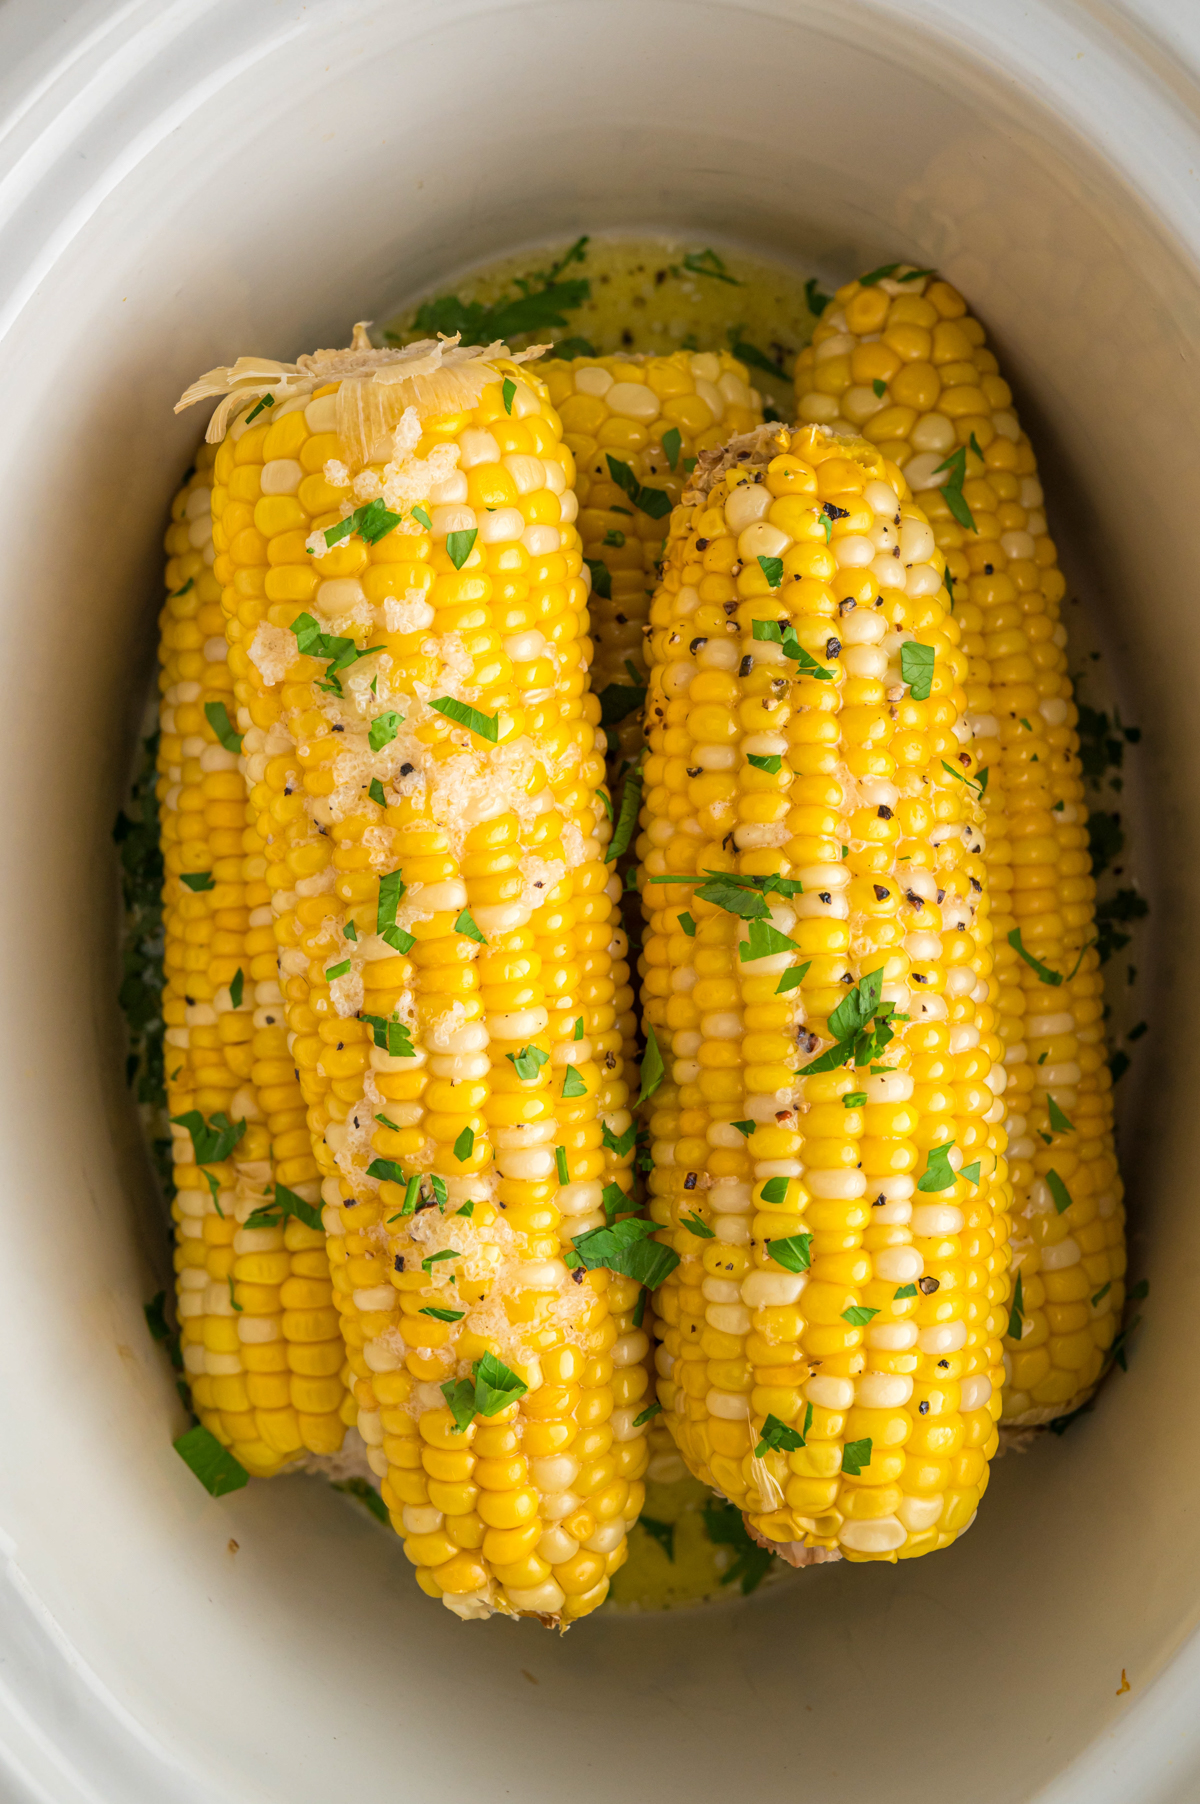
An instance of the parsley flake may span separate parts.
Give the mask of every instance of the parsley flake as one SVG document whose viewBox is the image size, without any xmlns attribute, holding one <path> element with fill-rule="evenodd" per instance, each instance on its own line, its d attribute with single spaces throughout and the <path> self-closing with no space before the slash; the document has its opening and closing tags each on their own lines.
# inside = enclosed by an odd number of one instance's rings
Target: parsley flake
<svg viewBox="0 0 1200 1804">
<path fill-rule="evenodd" d="M 481 738 L 490 743 L 497 744 L 499 726 L 498 715 L 490 716 L 484 714 L 455 698 L 443 697 L 429 701 L 429 707 L 458 724 L 464 726 Z"/>
</svg>

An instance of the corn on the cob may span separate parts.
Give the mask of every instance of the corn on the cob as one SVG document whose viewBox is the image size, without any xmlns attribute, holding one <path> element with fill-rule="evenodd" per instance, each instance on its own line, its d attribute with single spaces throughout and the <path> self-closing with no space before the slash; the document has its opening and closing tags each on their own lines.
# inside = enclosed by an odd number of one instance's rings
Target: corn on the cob
<svg viewBox="0 0 1200 1804">
<path fill-rule="evenodd" d="M 223 393 L 249 370 L 272 407 L 236 418 L 217 452 L 214 527 L 236 693 L 251 722 L 245 736 L 253 818 L 264 843 L 290 1031 L 322 1183 L 333 1281 L 371 1463 L 423 1589 L 465 1618 L 506 1610 L 567 1624 L 601 1602 L 643 1496 L 645 1349 L 635 1281 L 565 1264 L 570 1238 L 602 1226 L 633 1159 L 615 1003 L 629 977 L 615 915 L 596 703 L 584 693 L 590 656 L 570 457 L 542 384 L 504 351 L 429 344 L 373 354 L 359 332 L 352 351 L 214 374 L 197 392 Z M 229 401 L 209 429 L 220 437 Z"/>
<path fill-rule="evenodd" d="M 670 506 L 677 501 L 700 452 L 715 447 L 732 434 L 747 431 L 761 420 L 761 399 L 748 383 L 746 367 L 726 353 L 678 353 L 666 357 L 612 356 L 547 363 L 544 372 L 550 399 L 561 418 L 565 442 L 575 458 L 581 546 L 592 573 L 591 621 L 595 655 L 591 676 L 593 692 L 601 696 L 609 685 L 638 686 L 645 681 L 644 633 Z M 635 709 L 616 727 L 625 753 L 635 756 L 643 741 Z"/>
<path fill-rule="evenodd" d="M 1121 1318 L 1124 1296 L 1124 1220 L 1112 1132 L 1111 1078 L 1105 1060 L 1094 904 L 1076 721 L 1059 610 L 1065 587 L 1047 526 L 1036 461 L 981 327 L 953 287 L 896 266 L 892 276 L 840 288 L 796 367 L 798 414 L 836 430 L 863 431 L 904 473 L 929 517 L 955 585 L 955 613 L 971 665 L 968 693 L 977 756 L 989 772 L 987 861 L 993 897 L 1001 1035 L 1005 1039 L 1015 1216 L 1014 1265 L 1019 1280 L 1006 1347 L 1005 1423 L 1034 1425 L 1078 1408 L 1095 1384 Z"/>
<path fill-rule="evenodd" d="M 1009 1221 L 990 941 L 974 763 L 962 722 L 966 669 L 932 534 L 895 468 L 868 444 L 764 427 L 708 459 L 672 521 L 663 581 L 653 603 L 644 826 L 645 1022 L 658 1036 L 669 1076 L 652 1101 L 652 1213 L 682 1261 L 658 1293 L 660 1400 L 689 1467 L 745 1510 L 750 1528 L 799 1563 L 833 1557 L 893 1561 L 949 1544 L 973 1521 L 997 1439 Z"/>
<path fill-rule="evenodd" d="M 214 453 L 206 446 L 172 509 L 161 638 L 159 797 L 164 861 L 164 1005 L 167 1091 L 173 1126 L 177 1292 L 183 1358 L 200 1421 L 255 1475 L 268 1475 L 303 1453 L 329 1454 L 341 1446 L 344 1350 L 337 1334 L 316 1343 L 303 1332 L 306 1293 L 328 1277 L 323 1234 L 294 1215 L 282 1220 L 274 1180 L 290 1188 L 293 1201 L 319 1201 L 298 1084 L 286 1053 L 273 956 L 267 973 L 255 948 L 268 895 L 260 873 L 245 869 L 246 790 L 239 768 L 232 680 L 226 658 L 220 586 L 212 570 L 211 493 Z M 246 1227 L 256 1209 L 276 1225 Z"/>
</svg>

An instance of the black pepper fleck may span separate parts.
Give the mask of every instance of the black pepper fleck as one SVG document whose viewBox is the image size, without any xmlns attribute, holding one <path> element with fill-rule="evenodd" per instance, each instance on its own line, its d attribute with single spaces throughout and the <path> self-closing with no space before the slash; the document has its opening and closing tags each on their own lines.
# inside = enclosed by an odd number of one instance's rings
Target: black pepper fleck
<svg viewBox="0 0 1200 1804">
<path fill-rule="evenodd" d="M 879 818 L 886 820 L 893 819 L 892 810 L 885 805 L 879 805 L 877 809 L 877 814 Z"/>
<path fill-rule="evenodd" d="M 698 1174 L 694 1172 L 688 1172 L 685 1177 L 684 1186 L 685 1190 L 693 1190 L 696 1186 Z"/>
<path fill-rule="evenodd" d="M 744 678 L 749 675 L 753 668 L 754 664 L 754 660 L 752 655 L 747 655 L 742 658 L 739 667 L 739 676 Z"/>
<path fill-rule="evenodd" d="M 938 1279 L 926 1275 L 918 1280 L 918 1287 L 924 1295 L 931 1295 L 937 1291 L 940 1287 Z"/>
<path fill-rule="evenodd" d="M 404 1272 L 405 1268 L 405 1261 L 403 1255 L 397 1254 L 394 1259 L 394 1269 L 398 1272 Z"/>
<path fill-rule="evenodd" d="M 876 899 L 882 901 L 889 898 L 889 892 L 886 887 L 878 884 L 874 884 L 873 888 Z"/>
<path fill-rule="evenodd" d="M 921 1401 L 919 1404 L 919 1413 L 923 1415 L 928 1413 L 930 1405 L 928 1401 Z"/>
<path fill-rule="evenodd" d="M 831 660 L 837 658 L 841 650 L 841 643 L 836 637 L 832 636 L 826 641 L 825 652 L 825 658 Z"/>
<path fill-rule="evenodd" d="M 704 636 L 698 636 L 691 641 L 689 645 L 689 652 L 695 654 L 701 647 L 707 643 L 707 638 Z"/>
</svg>

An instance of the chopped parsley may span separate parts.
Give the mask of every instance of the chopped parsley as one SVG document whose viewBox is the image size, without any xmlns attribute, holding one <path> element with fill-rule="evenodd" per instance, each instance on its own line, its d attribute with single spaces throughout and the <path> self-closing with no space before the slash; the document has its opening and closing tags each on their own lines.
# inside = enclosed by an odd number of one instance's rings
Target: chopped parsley
<svg viewBox="0 0 1200 1804">
<path fill-rule="evenodd" d="M 940 759 L 941 767 L 958 781 L 975 791 L 981 799 L 986 790 L 990 771 L 986 768 L 982 770 L 977 781 L 968 777 L 944 759 Z"/>
<path fill-rule="evenodd" d="M 644 1426 L 657 1415 L 662 1412 L 662 1404 L 656 1401 L 649 1405 L 634 1418 L 633 1424 L 634 1428 Z"/>
<path fill-rule="evenodd" d="M 475 1378 L 475 1403 L 477 1412 L 487 1417 L 492 1417 L 527 1393 L 528 1386 L 517 1374 L 492 1353 L 487 1352 L 471 1367 Z"/>
<path fill-rule="evenodd" d="M 777 995 L 786 993 L 800 986 L 811 967 L 811 960 L 801 965 L 790 967 L 781 974 L 776 990 Z"/>
<path fill-rule="evenodd" d="M 388 1509 L 379 1492 L 363 1477 L 359 1476 L 340 1481 L 330 1481 L 333 1490 L 350 1495 L 363 1503 L 374 1517 L 386 1527 L 391 1525 Z"/>
<path fill-rule="evenodd" d="M 1050 1125 L 1052 1132 L 1063 1132 L 1074 1131 L 1074 1126 L 1059 1107 L 1052 1096 L 1048 1095 L 1047 1099 Z"/>
<path fill-rule="evenodd" d="M 917 1189 L 923 1193 L 939 1193 L 954 1186 L 957 1176 L 949 1160 L 949 1153 L 954 1144 L 952 1140 L 929 1149 L 925 1169 L 917 1183 Z"/>
<path fill-rule="evenodd" d="M 173 1442 L 174 1448 L 211 1496 L 216 1498 L 244 1487 L 248 1482 L 249 1474 L 232 1453 L 225 1449 L 207 1428 L 197 1424 Z"/>
<path fill-rule="evenodd" d="M 433 1265 L 454 1258 L 462 1256 L 458 1249 L 446 1248 L 431 1255 L 421 1261 L 421 1269 L 427 1273 L 431 1272 Z"/>
<path fill-rule="evenodd" d="M 657 1231 L 654 1223 L 633 1216 L 604 1227 L 589 1230 L 573 1237 L 571 1250 L 564 1255 L 565 1263 L 573 1269 L 593 1270 L 603 1267 L 615 1273 L 630 1277 L 653 1292 L 679 1263 L 679 1255 L 671 1248 L 649 1238 Z"/>
<path fill-rule="evenodd" d="M 1015 928 L 1007 934 L 1008 942 L 1036 974 L 1043 984 L 1058 986 L 1064 982 L 1063 975 L 1045 965 L 1024 947 L 1020 928 Z"/>
<path fill-rule="evenodd" d="M 475 1134 L 473 1129 L 469 1126 L 463 1129 L 455 1141 L 453 1148 L 455 1159 L 461 1163 L 467 1162 L 473 1155 L 475 1143 Z"/>
<path fill-rule="evenodd" d="M 728 336 L 733 356 L 744 364 L 751 368 L 761 370 L 778 381 L 786 374 L 780 364 L 775 362 L 764 352 L 742 336 L 743 327 L 729 328 Z"/>
<path fill-rule="evenodd" d="M 1023 1276 L 1019 1271 L 1017 1275 L 1007 1332 L 1009 1339 L 1020 1342 L 1023 1332 Z"/>
<path fill-rule="evenodd" d="M 755 619 L 752 624 L 752 637 L 754 641 L 780 644 L 787 658 L 797 663 L 800 672 L 820 681 L 832 681 L 834 673 L 822 665 L 801 646 L 794 627 L 787 621 L 767 621 Z"/>
<path fill-rule="evenodd" d="M 895 1290 L 893 1300 L 901 1300 L 917 1296 L 917 1287 L 915 1283 L 910 1283 L 899 1287 Z"/>
<path fill-rule="evenodd" d="M 759 1585 L 773 1566 L 774 1556 L 768 1549 L 761 1547 L 751 1539 L 738 1506 L 729 1502 L 715 1500 L 703 1506 L 702 1513 L 709 1540 L 715 1545 L 732 1547 L 736 1556 L 721 1576 L 721 1585 L 740 1581 L 742 1595 L 750 1595 Z"/>
<path fill-rule="evenodd" d="M 730 1123 L 734 1128 L 746 1138 L 749 1138 L 756 1130 L 757 1123 L 752 1120 L 737 1120 Z"/>
<path fill-rule="evenodd" d="M 623 1158 L 633 1151 L 636 1139 L 637 1127 L 634 1123 L 620 1136 L 614 1135 L 608 1124 L 604 1122 L 602 1130 L 602 1144 L 606 1150 L 613 1152 L 616 1157 Z"/>
<path fill-rule="evenodd" d="M 161 1289 L 143 1308 L 143 1312 L 149 1332 L 154 1340 L 160 1343 L 169 1339 L 171 1332 L 164 1313 L 165 1291 Z"/>
<path fill-rule="evenodd" d="M 865 1091 L 858 1091 L 845 1094 L 842 1098 L 843 1108 L 852 1109 L 863 1107 L 867 1101 L 867 1095 Z"/>
<path fill-rule="evenodd" d="M 581 235 L 551 267 L 515 282 L 519 293 L 503 295 L 493 303 L 467 302 L 448 294 L 423 303 L 414 316 L 414 333 L 426 336 L 461 333 L 463 344 L 487 344 L 569 325 L 565 315 L 579 307 L 590 297 L 590 283 L 586 277 L 559 281 L 562 271 L 573 263 L 584 261 L 588 235 Z M 561 357 L 573 354 L 570 341 L 555 347 Z M 595 355 L 590 346 L 580 354 Z"/>
<path fill-rule="evenodd" d="M 872 1453 L 872 1439 L 868 1437 L 844 1444 L 842 1451 L 841 1471 L 852 1476 L 859 1476 L 864 1468 L 870 1464 Z"/>
<path fill-rule="evenodd" d="M 371 752 L 377 752 L 394 740 L 405 717 L 394 711 L 388 711 L 375 718 L 371 723 L 368 736 Z"/>
<path fill-rule="evenodd" d="M 309 1203 L 295 1192 L 277 1181 L 274 1185 L 273 1201 L 253 1211 L 244 1224 L 247 1229 L 270 1228 L 286 1225 L 287 1220 L 293 1216 L 312 1231 L 322 1231 L 324 1226 L 320 1207 Z"/>
<path fill-rule="evenodd" d="M 272 408 L 275 404 L 275 398 L 273 394 L 268 393 L 261 398 L 245 417 L 245 424 L 249 424 L 263 411 Z"/>
<path fill-rule="evenodd" d="M 634 834 L 640 809 L 643 786 L 642 777 L 635 768 L 627 773 L 622 791 L 619 816 L 606 855 L 606 862 L 614 862 L 627 851 Z"/>
<path fill-rule="evenodd" d="M 665 1067 L 653 1027 L 647 1024 L 647 1045 L 641 1064 L 641 1083 L 638 1106 L 648 1100 L 660 1086 L 665 1076 Z"/>
<path fill-rule="evenodd" d="M 213 890 L 217 887 L 210 871 L 182 873 L 180 880 L 186 887 L 194 892 L 201 893 Z"/>
<path fill-rule="evenodd" d="M 492 716 L 486 715 L 455 698 L 443 697 L 429 701 L 429 707 L 458 724 L 464 726 L 487 742 L 495 744 L 498 739 L 498 715 Z"/>
<path fill-rule="evenodd" d="M 509 1053 L 504 1056 L 513 1063 L 515 1072 L 522 1081 L 530 1081 L 536 1077 L 540 1068 L 549 1062 L 549 1055 L 536 1046 L 531 1044 L 514 1053 Z"/>
<path fill-rule="evenodd" d="M 831 298 L 820 290 L 817 278 L 813 277 L 806 280 L 804 287 L 806 302 L 810 314 L 819 319 L 830 302 Z"/>
<path fill-rule="evenodd" d="M 432 521 L 430 516 L 423 506 L 415 506 L 412 511 L 413 518 L 428 531 L 432 531 Z"/>
<path fill-rule="evenodd" d="M 566 1149 L 558 1145 L 555 1149 L 556 1170 L 560 1184 L 565 1185 L 570 1182 L 570 1177 Z"/>
<path fill-rule="evenodd" d="M 512 378 L 505 376 L 502 385 L 502 401 L 506 414 L 512 415 L 512 406 L 516 391 L 516 385 Z"/>
<path fill-rule="evenodd" d="M 662 436 L 662 448 L 667 457 L 669 469 L 674 472 L 677 467 L 682 448 L 682 439 L 679 430 L 671 426 Z M 619 535 L 618 543 L 624 543 L 623 535 Z M 610 542 L 607 534 L 605 543 Z"/>
<path fill-rule="evenodd" d="M 607 567 L 602 561 L 585 557 L 584 561 L 591 574 L 592 587 L 596 594 L 605 599 L 612 600 L 611 575 Z"/>
<path fill-rule="evenodd" d="M 977 531 L 973 516 L 963 494 L 963 484 L 965 479 L 967 447 L 959 446 L 957 450 L 935 467 L 935 474 L 943 470 L 948 472 L 947 480 L 941 491 L 951 513 L 959 525 L 972 532 Z M 971 440 L 974 446 L 974 434 Z"/>
<path fill-rule="evenodd" d="M 879 1311 L 875 1309 L 860 1305 L 852 1305 L 841 1313 L 841 1319 L 852 1326 L 859 1327 L 867 1325 Z"/>
<path fill-rule="evenodd" d="M 468 908 L 464 908 L 457 917 L 454 924 L 454 931 L 481 945 L 487 945 L 486 938 L 472 917 Z"/>
<path fill-rule="evenodd" d="M 347 958 L 325 969 L 325 977 L 328 982 L 332 982 L 352 971 L 352 961 Z"/>
<path fill-rule="evenodd" d="M 244 992 L 244 971 L 239 967 L 230 985 L 230 998 L 233 1009 L 237 1010 L 241 1008 Z"/>
<path fill-rule="evenodd" d="M 574 1066 L 566 1066 L 561 1094 L 564 1100 L 568 1100 L 588 1094 L 586 1083 Z"/>
<path fill-rule="evenodd" d="M 446 552 L 457 571 L 461 570 L 468 558 L 475 544 L 478 534 L 478 528 L 472 528 L 468 530 L 461 530 L 449 533 L 446 540 Z"/>
<path fill-rule="evenodd" d="M 674 1562 L 674 1548 L 675 1524 L 662 1521 L 642 1515 L 639 1520 L 640 1526 L 660 1547 L 669 1561 Z"/>
<path fill-rule="evenodd" d="M 609 683 L 598 695 L 601 707 L 601 726 L 606 729 L 614 727 L 643 706 L 647 690 L 644 685 Z"/>
<path fill-rule="evenodd" d="M 220 1163 L 227 1159 L 245 1133 L 247 1123 L 244 1119 L 232 1124 L 224 1111 L 216 1111 L 207 1122 L 198 1110 L 191 1110 L 177 1117 L 171 1117 L 172 1122 L 187 1129 L 192 1141 L 196 1165 L 201 1166 Z"/>
<path fill-rule="evenodd" d="M 689 274 L 707 277 L 718 280 L 729 285 L 745 285 L 728 273 L 724 260 L 711 247 L 698 252 L 689 252 L 682 258 L 682 266 Z"/>
<path fill-rule="evenodd" d="M 767 1413 L 753 1456 L 760 1459 L 770 1450 L 793 1452 L 806 1445 L 806 1437 L 813 1419 L 813 1405 L 808 1403 L 803 1429 L 798 1431 L 789 1427 L 771 1413 Z"/>
<path fill-rule="evenodd" d="M 1051 1169 L 1046 1174 L 1046 1182 L 1054 1201 L 1056 1212 L 1061 1215 L 1072 1203 L 1072 1198 L 1063 1180 L 1055 1170 Z"/>
<path fill-rule="evenodd" d="M 810 1270 L 812 1233 L 804 1233 L 792 1236 L 767 1240 L 766 1247 L 771 1259 L 789 1272 L 800 1274 Z M 778 1180 L 784 1183 L 786 1188 L 786 1180 Z"/>
<path fill-rule="evenodd" d="M 871 386 L 874 394 L 877 399 L 882 399 L 885 395 L 887 391 L 887 383 L 878 378 L 872 380 Z"/>
<path fill-rule="evenodd" d="M 603 1187 L 601 1199 L 607 1222 L 611 1225 L 617 1215 L 629 1212 L 634 1206 L 629 1196 L 613 1181 Z"/>
<path fill-rule="evenodd" d="M 696 925 L 690 913 L 684 912 L 677 916 L 678 923 L 683 933 L 688 937 L 695 937 Z"/>
<path fill-rule="evenodd" d="M 778 754 L 767 755 L 747 754 L 747 761 L 751 766 L 760 770 L 767 774 L 779 774 L 782 767 L 782 756 Z"/>
<path fill-rule="evenodd" d="M 715 1239 L 714 1231 L 696 1214 L 683 1214 L 680 1218 L 681 1225 L 697 1238 Z"/>
<path fill-rule="evenodd" d="M 394 1018 L 388 1019 L 362 1012 L 359 1018 L 372 1028 L 374 1046 L 378 1049 L 387 1051 L 389 1056 L 403 1058 L 416 1057 L 408 1026 Z"/>
<path fill-rule="evenodd" d="M 391 1159 L 376 1157 L 369 1164 L 366 1171 L 366 1176 L 382 1182 L 386 1181 L 411 1187 L 419 1183 L 419 1179 L 408 1179 L 399 1163 Z"/>
<path fill-rule="evenodd" d="M 387 807 L 386 797 L 381 782 L 375 777 L 370 783 L 368 790 L 369 798 L 381 807 Z"/>
<path fill-rule="evenodd" d="M 242 739 L 230 720 L 225 703 L 220 701 L 206 703 L 204 709 L 205 716 L 217 739 L 227 752 L 238 756 L 242 750 Z"/>
<path fill-rule="evenodd" d="M 809 1075 L 834 1070 L 852 1062 L 860 1067 L 876 1060 L 895 1035 L 890 1023 L 895 1011 L 893 1003 L 881 1001 L 883 971 L 881 967 L 858 981 L 829 1016 L 828 1029 L 837 1037 L 834 1046 L 803 1067 L 802 1074 Z"/>
<path fill-rule="evenodd" d="M 670 513 L 672 504 L 668 491 L 640 484 L 630 465 L 606 452 L 606 461 L 611 478 L 627 495 L 637 509 L 655 520 L 660 520 Z"/>
<path fill-rule="evenodd" d="M 930 696 L 936 656 L 935 649 L 916 641 L 905 641 L 901 647 L 900 661 L 902 680 L 909 685 L 911 698 L 915 700 L 925 700 Z"/>
<path fill-rule="evenodd" d="M 768 921 L 754 919 L 748 922 L 747 939 L 739 944 L 739 957 L 742 962 L 753 962 L 761 958 L 801 950 L 796 944 Z"/>
<path fill-rule="evenodd" d="M 402 515 L 387 508 L 382 500 L 378 497 L 357 509 L 338 524 L 323 531 L 327 548 L 331 548 L 343 540 L 356 534 L 372 546 L 395 529 L 401 523 Z"/>
<path fill-rule="evenodd" d="M 784 570 L 783 559 L 776 557 L 765 557 L 759 554 L 757 561 L 770 589 L 775 590 L 779 588 L 783 578 Z"/>
</svg>

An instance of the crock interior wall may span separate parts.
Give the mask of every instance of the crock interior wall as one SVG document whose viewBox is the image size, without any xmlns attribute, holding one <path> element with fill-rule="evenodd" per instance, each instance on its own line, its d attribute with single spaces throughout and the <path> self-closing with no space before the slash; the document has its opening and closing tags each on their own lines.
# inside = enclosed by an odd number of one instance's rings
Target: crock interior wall
<svg viewBox="0 0 1200 1804">
<path fill-rule="evenodd" d="M 1196 632 L 1184 533 L 1195 485 L 1196 375 L 1184 352 L 1195 281 L 1128 187 L 1004 77 L 867 9 L 598 2 L 501 7 L 207 8 L 162 32 L 127 78 L 147 140 L 64 234 L 2 347 L 8 751 L 19 774 L 8 810 L 3 1121 L 6 1259 L 4 1532 L 12 1541 L 0 1627 L 18 1705 L 49 1725 L 56 1797 L 75 1798 L 73 1765 L 107 1798 L 317 1800 L 356 1795 L 560 1798 L 716 1799 L 751 1783 L 762 1804 L 1024 1800 L 1119 1722 L 1121 1668 L 1145 1686 L 1193 1630 L 1200 1559 L 1195 1436 L 1185 1432 L 1197 1231 L 1188 1179 L 1196 1164 L 1190 1014 L 1196 962 L 1184 952 L 1195 825 L 1192 695 Z M 204 419 L 169 409 L 199 370 L 252 350 L 290 357 L 493 253 L 586 230 L 657 228 L 743 245 L 839 276 L 901 254 L 937 266 L 971 295 L 1045 447 L 1053 527 L 1106 631 L 1145 738 L 1157 862 L 1158 1056 L 1123 1144 L 1153 1312 L 1130 1371 L 1070 1436 L 999 1464 L 977 1525 L 954 1552 L 902 1566 L 822 1569 L 734 1609 L 593 1621 L 557 1642 L 532 1625 L 460 1625 L 418 1593 L 399 1548 L 316 1481 L 286 1480 L 211 1503 L 169 1449 L 180 1407 L 140 1311 L 169 1265 L 121 1086 L 114 995 L 115 894 L 109 837 L 149 671 L 165 511 Z M 45 1678 L 57 1634 L 78 1650 L 65 1702 Z"/>
</svg>

